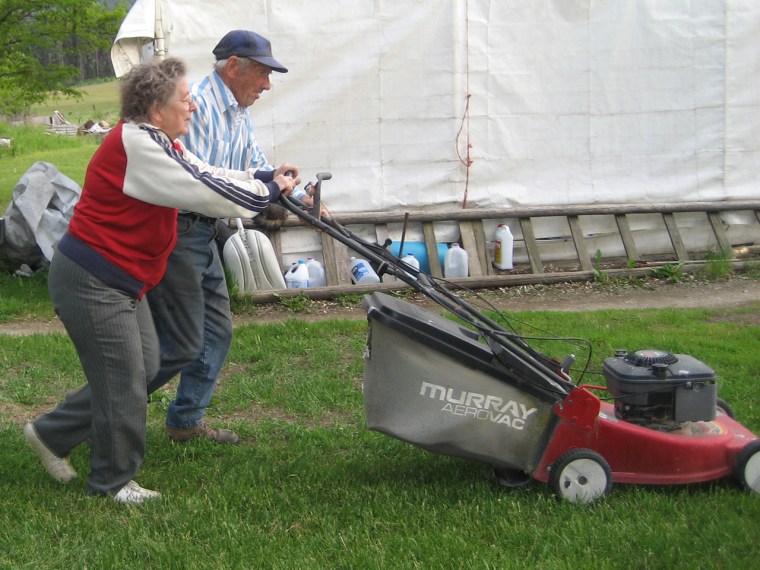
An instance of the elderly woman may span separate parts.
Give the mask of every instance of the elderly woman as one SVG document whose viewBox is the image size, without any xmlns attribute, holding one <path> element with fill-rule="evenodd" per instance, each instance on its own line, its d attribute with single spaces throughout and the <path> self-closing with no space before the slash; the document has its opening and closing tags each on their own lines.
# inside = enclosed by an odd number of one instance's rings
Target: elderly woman
<svg viewBox="0 0 760 570">
<path fill-rule="evenodd" d="M 176 240 L 177 213 L 180 208 L 211 217 L 251 217 L 279 198 L 280 193 L 290 193 L 300 180 L 284 173 L 299 171 L 294 165 L 284 164 L 274 172 L 236 171 L 212 167 L 185 150 L 177 138 L 186 133 L 195 105 L 190 97 L 183 62 L 172 58 L 135 67 L 124 79 L 121 86 L 121 121 L 110 131 L 88 165 L 84 187 L 67 232 L 59 244 L 49 269 L 49 290 L 53 305 L 77 350 L 88 383 L 53 410 L 23 427 L 25 436 L 52 478 L 65 483 L 77 475 L 66 458 L 74 447 L 89 438 L 91 450 L 87 484 L 90 494 L 110 496 L 122 503 L 138 503 L 161 496 L 156 492 L 141 487 L 133 479 L 143 463 L 146 436 L 147 384 L 159 368 L 158 341 L 145 293 L 159 283 Z"/>
</svg>

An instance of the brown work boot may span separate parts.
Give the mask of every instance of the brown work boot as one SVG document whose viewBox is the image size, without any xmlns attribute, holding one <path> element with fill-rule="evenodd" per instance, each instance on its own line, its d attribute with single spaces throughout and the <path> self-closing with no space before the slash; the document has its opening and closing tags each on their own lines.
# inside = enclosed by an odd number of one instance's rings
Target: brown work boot
<svg viewBox="0 0 760 570">
<path fill-rule="evenodd" d="M 179 428 L 167 426 L 167 433 L 170 440 L 177 442 L 186 442 L 196 438 L 202 438 L 207 439 L 216 443 L 225 443 L 238 444 L 240 439 L 238 435 L 231 430 L 218 428 L 212 428 L 204 423 L 188 428 Z"/>
</svg>

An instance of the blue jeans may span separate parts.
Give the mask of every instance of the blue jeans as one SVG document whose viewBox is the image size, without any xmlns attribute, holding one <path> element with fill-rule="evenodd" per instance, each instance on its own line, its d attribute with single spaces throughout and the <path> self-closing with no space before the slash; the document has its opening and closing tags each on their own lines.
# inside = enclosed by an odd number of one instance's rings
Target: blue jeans
<svg viewBox="0 0 760 570">
<path fill-rule="evenodd" d="M 176 246 L 169 259 L 165 276 L 157 287 L 147 293 L 160 344 L 161 369 L 148 386 L 148 393 L 152 393 L 180 373 L 180 379 L 176 396 L 169 407 L 165 424 L 170 427 L 189 428 L 202 423 L 219 375 L 230 348 L 232 337 L 232 320 L 229 297 L 222 263 L 215 240 L 216 228 L 208 223 L 178 216 L 178 237 Z"/>
</svg>

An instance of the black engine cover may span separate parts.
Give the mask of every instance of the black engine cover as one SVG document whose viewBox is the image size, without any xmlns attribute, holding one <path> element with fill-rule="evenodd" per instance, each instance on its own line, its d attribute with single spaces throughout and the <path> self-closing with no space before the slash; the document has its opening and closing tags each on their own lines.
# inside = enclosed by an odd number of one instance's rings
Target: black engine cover
<svg viewBox="0 0 760 570">
<path fill-rule="evenodd" d="M 646 424 L 666 422 L 709 421 L 715 418 L 717 402 L 717 387 L 714 371 L 702 362 L 688 355 L 674 354 L 665 351 L 649 349 L 630 353 L 622 351 L 604 361 L 603 370 L 609 392 L 616 398 L 615 403 L 616 416 L 634 423 Z"/>
</svg>

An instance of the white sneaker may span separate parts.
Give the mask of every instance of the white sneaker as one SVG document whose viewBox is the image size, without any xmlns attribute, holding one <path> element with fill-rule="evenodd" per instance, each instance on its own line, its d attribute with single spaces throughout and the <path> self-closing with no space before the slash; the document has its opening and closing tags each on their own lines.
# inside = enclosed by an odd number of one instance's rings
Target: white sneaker
<svg viewBox="0 0 760 570">
<path fill-rule="evenodd" d="M 160 498 L 162 496 L 157 492 L 143 488 L 133 480 L 130 480 L 125 486 L 121 488 L 117 494 L 113 497 L 117 502 L 131 504 L 140 504 L 147 500 Z"/>
<path fill-rule="evenodd" d="M 76 472 L 66 458 L 59 457 L 52 452 L 39 437 L 32 422 L 28 422 L 23 429 L 23 433 L 27 441 L 37 455 L 40 459 L 44 467 L 54 480 L 64 483 L 68 482 L 77 476 Z"/>
</svg>

